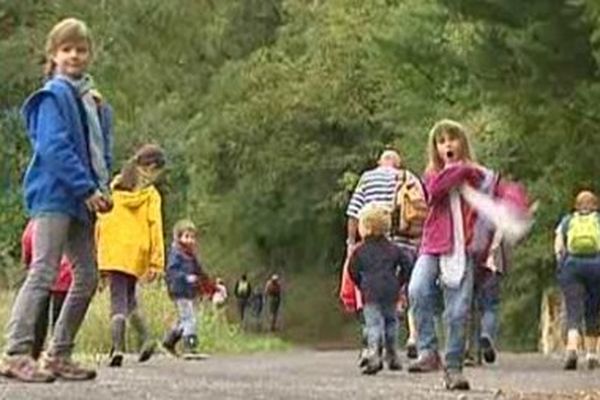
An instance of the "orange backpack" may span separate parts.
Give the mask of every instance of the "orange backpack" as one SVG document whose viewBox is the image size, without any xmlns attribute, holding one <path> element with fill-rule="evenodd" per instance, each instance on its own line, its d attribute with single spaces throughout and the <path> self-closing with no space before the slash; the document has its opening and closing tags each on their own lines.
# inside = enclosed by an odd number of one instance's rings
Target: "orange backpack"
<svg viewBox="0 0 600 400">
<path fill-rule="evenodd" d="M 410 179 L 407 171 L 403 169 L 403 173 L 399 173 L 399 177 L 395 192 L 394 200 L 393 221 L 392 227 L 394 235 L 402 237 L 417 238 L 421 236 L 425 219 L 428 213 L 427 198 L 424 187 L 418 179 Z"/>
</svg>

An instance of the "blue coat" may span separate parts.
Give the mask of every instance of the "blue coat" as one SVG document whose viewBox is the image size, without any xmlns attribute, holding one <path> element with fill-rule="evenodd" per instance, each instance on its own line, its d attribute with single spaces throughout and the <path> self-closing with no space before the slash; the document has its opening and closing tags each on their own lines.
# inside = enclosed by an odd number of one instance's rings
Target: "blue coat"
<svg viewBox="0 0 600 400">
<path fill-rule="evenodd" d="M 88 142 L 88 128 L 82 101 L 76 94 L 75 89 L 65 80 L 53 78 L 26 100 L 22 109 L 22 114 L 25 120 L 28 135 L 33 149 L 33 153 L 24 178 L 24 192 L 26 208 L 29 214 L 33 216 L 43 213 L 54 213 L 65 214 L 83 221 L 89 220 L 90 215 L 83 201 L 99 187 L 91 163 Z M 99 109 L 99 117 L 104 139 L 105 159 L 109 171 L 111 170 L 112 122 L 112 111 L 109 105 L 103 102 Z"/>
<path fill-rule="evenodd" d="M 166 279 L 170 295 L 176 299 L 193 299 L 197 297 L 199 293 L 198 286 L 200 277 L 203 274 L 201 265 L 195 256 L 189 254 L 183 251 L 177 244 L 172 244 L 169 254 L 166 275 Z M 191 283 L 186 280 L 187 275 L 196 275 L 199 280 L 195 283 Z"/>
</svg>

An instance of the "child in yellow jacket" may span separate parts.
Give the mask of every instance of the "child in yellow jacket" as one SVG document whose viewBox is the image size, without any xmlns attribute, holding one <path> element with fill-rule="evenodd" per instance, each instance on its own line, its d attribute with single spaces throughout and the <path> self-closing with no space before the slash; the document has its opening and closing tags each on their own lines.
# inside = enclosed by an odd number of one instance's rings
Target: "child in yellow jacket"
<svg viewBox="0 0 600 400">
<path fill-rule="evenodd" d="M 116 368 L 122 365 L 125 348 L 125 331 L 127 318 L 138 333 L 142 344 L 139 357 L 140 362 L 148 361 L 155 349 L 155 342 L 149 338 L 148 329 L 137 304 L 136 293 L 136 286 L 139 279 L 153 280 L 164 270 L 164 251 L 161 206 L 161 196 L 153 184 L 164 168 L 165 160 L 164 152 L 159 146 L 147 144 L 142 146 L 123 167 L 120 175 L 116 176 L 112 184 L 114 208 L 110 213 L 99 215 L 96 227 L 98 254 L 98 265 L 101 272 L 108 280 L 110 289 L 112 346 L 109 365 Z"/>
</svg>

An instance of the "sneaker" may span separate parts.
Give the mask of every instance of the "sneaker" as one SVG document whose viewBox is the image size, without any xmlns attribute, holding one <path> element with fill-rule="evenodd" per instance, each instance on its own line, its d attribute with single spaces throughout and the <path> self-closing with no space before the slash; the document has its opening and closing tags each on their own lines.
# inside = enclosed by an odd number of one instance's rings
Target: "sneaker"
<svg viewBox="0 0 600 400">
<path fill-rule="evenodd" d="M 70 381 L 79 381 L 96 379 L 96 371 L 93 369 L 86 368 L 73 361 L 67 357 L 56 356 L 52 357 L 48 356 L 43 360 L 43 366 L 57 378 Z"/>
<path fill-rule="evenodd" d="M 480 346 L 485 362 L 489 364 L 494 363 L 496 359 L 496 351 L 493 344 L 492 340 L 488 337 L 483 336 L 485 337 L 480 338 Z"/>
<path fill-rule="evenodd" d="M 361 372 L 366 375 L 373 375 L 377 373 L 383 369 L 383 363 L 378 355 L 379 354 L 371 354 L 367 359 L 366 365 L 362 368 Z"/>
<path fill-rule="evenodd" d="M 461 371 L 457 370 L 446 370 L 444 373 L 444 385 L 447 390 L 470 390 L 470 385 L 468 381 L 464 376 Z"/>
<path fill-rule="evenodd" d="M 598 359 L 595 355 L 591 356 L 592 355 L 588 355 L 586 358 L 587 369 L 590 370 L 594 370 L 600 367 L 600 363 Z"/>
<path fill-rule="evenodd" d="M 358 360 L 358 364 L 359 368 L 365 368 L 368 362 L 368 349 L 366 348 L 362 348 L 359 352 Z"/>
<path fill-rule="evenodd" d="M 412 359 L 417 359 L 418 355 L 416 344 L 410 342 L 406 344 L 406 352 L 407 358 Z"/>
<path fill-rule="evenodd" d="M 438 353 L 436 351 L 422 354 L 418 359 L 410 363 L 408 367 L 408 373 L 423 373 L 436 371 L 441 369 L 441 361 Z"/>
<path fill-rule="evenodd" d="M 123 362 L 124 356 L 123 352 L 117 351 L 111 351 L 110 356 L 109 363 L 109 367 L 121 367 Z"/>
<path fill-rule="evenodd" d="M 153 355 L 156 349 L 156 343 L 153 341 L 149 341 L 145 343 L 142 346 L 139 357 L 138 358 L 138 362 L 144 362 L 149 360 Z"/>
<path fill-rule="evenodd" d="M 52 383 L 56 378 L 52 373 L 40 367 L 40 366 L 30 355 L 14 355 L 10 356 L 5 356 L 0 363 L 1 374 L 7 377 L 16 379 L 23 382 L 36 383 Z"/>
<path fill-rule="evenodd" d="M 576 370 L 577 368 L 577 364 L 578 360 L 577 356 L 577 352 L 573 350 L 572 350 L 567 351 L 567 352 L 563 368 L 566 370 Z"/>
<path fill-rule="evenodd" d="M 389 370 L 394 371 L 398 371 L 402 370 L 402 364 L 398 356 L 396 355 L 395 355 L 391 357 L 386 357 L 386 363 Z"/>
<path fill-rule="evenodd" d="M 179 357 L 179 354 L 176 349 L 176 345 L 174 343 L 166 342 L 168 341 L 163 341 L 162 343 L 162 347 L 165 351 L 173 356 L 178 357 Z"/>
</svg>

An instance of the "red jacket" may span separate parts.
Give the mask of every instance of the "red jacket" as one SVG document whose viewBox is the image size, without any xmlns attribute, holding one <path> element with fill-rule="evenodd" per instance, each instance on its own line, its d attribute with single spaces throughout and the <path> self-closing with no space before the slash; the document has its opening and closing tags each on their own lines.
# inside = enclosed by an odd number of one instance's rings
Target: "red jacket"
<svg viewBox="0 0 600 400">
<path fill-rule="evenodd" d="M 55 282 L 51 290 L 55 292 L 66 292 L 68 291 L 72 281 L 72 264 L 64 254 L 60 263 L 59 272 Z M 27 225 L 23 233 L 21 241 L 22 247 L 22 261 L 28 269 L 33 259 L 33 236 L 35 225 L 31 219 Z"/>
</svg>

